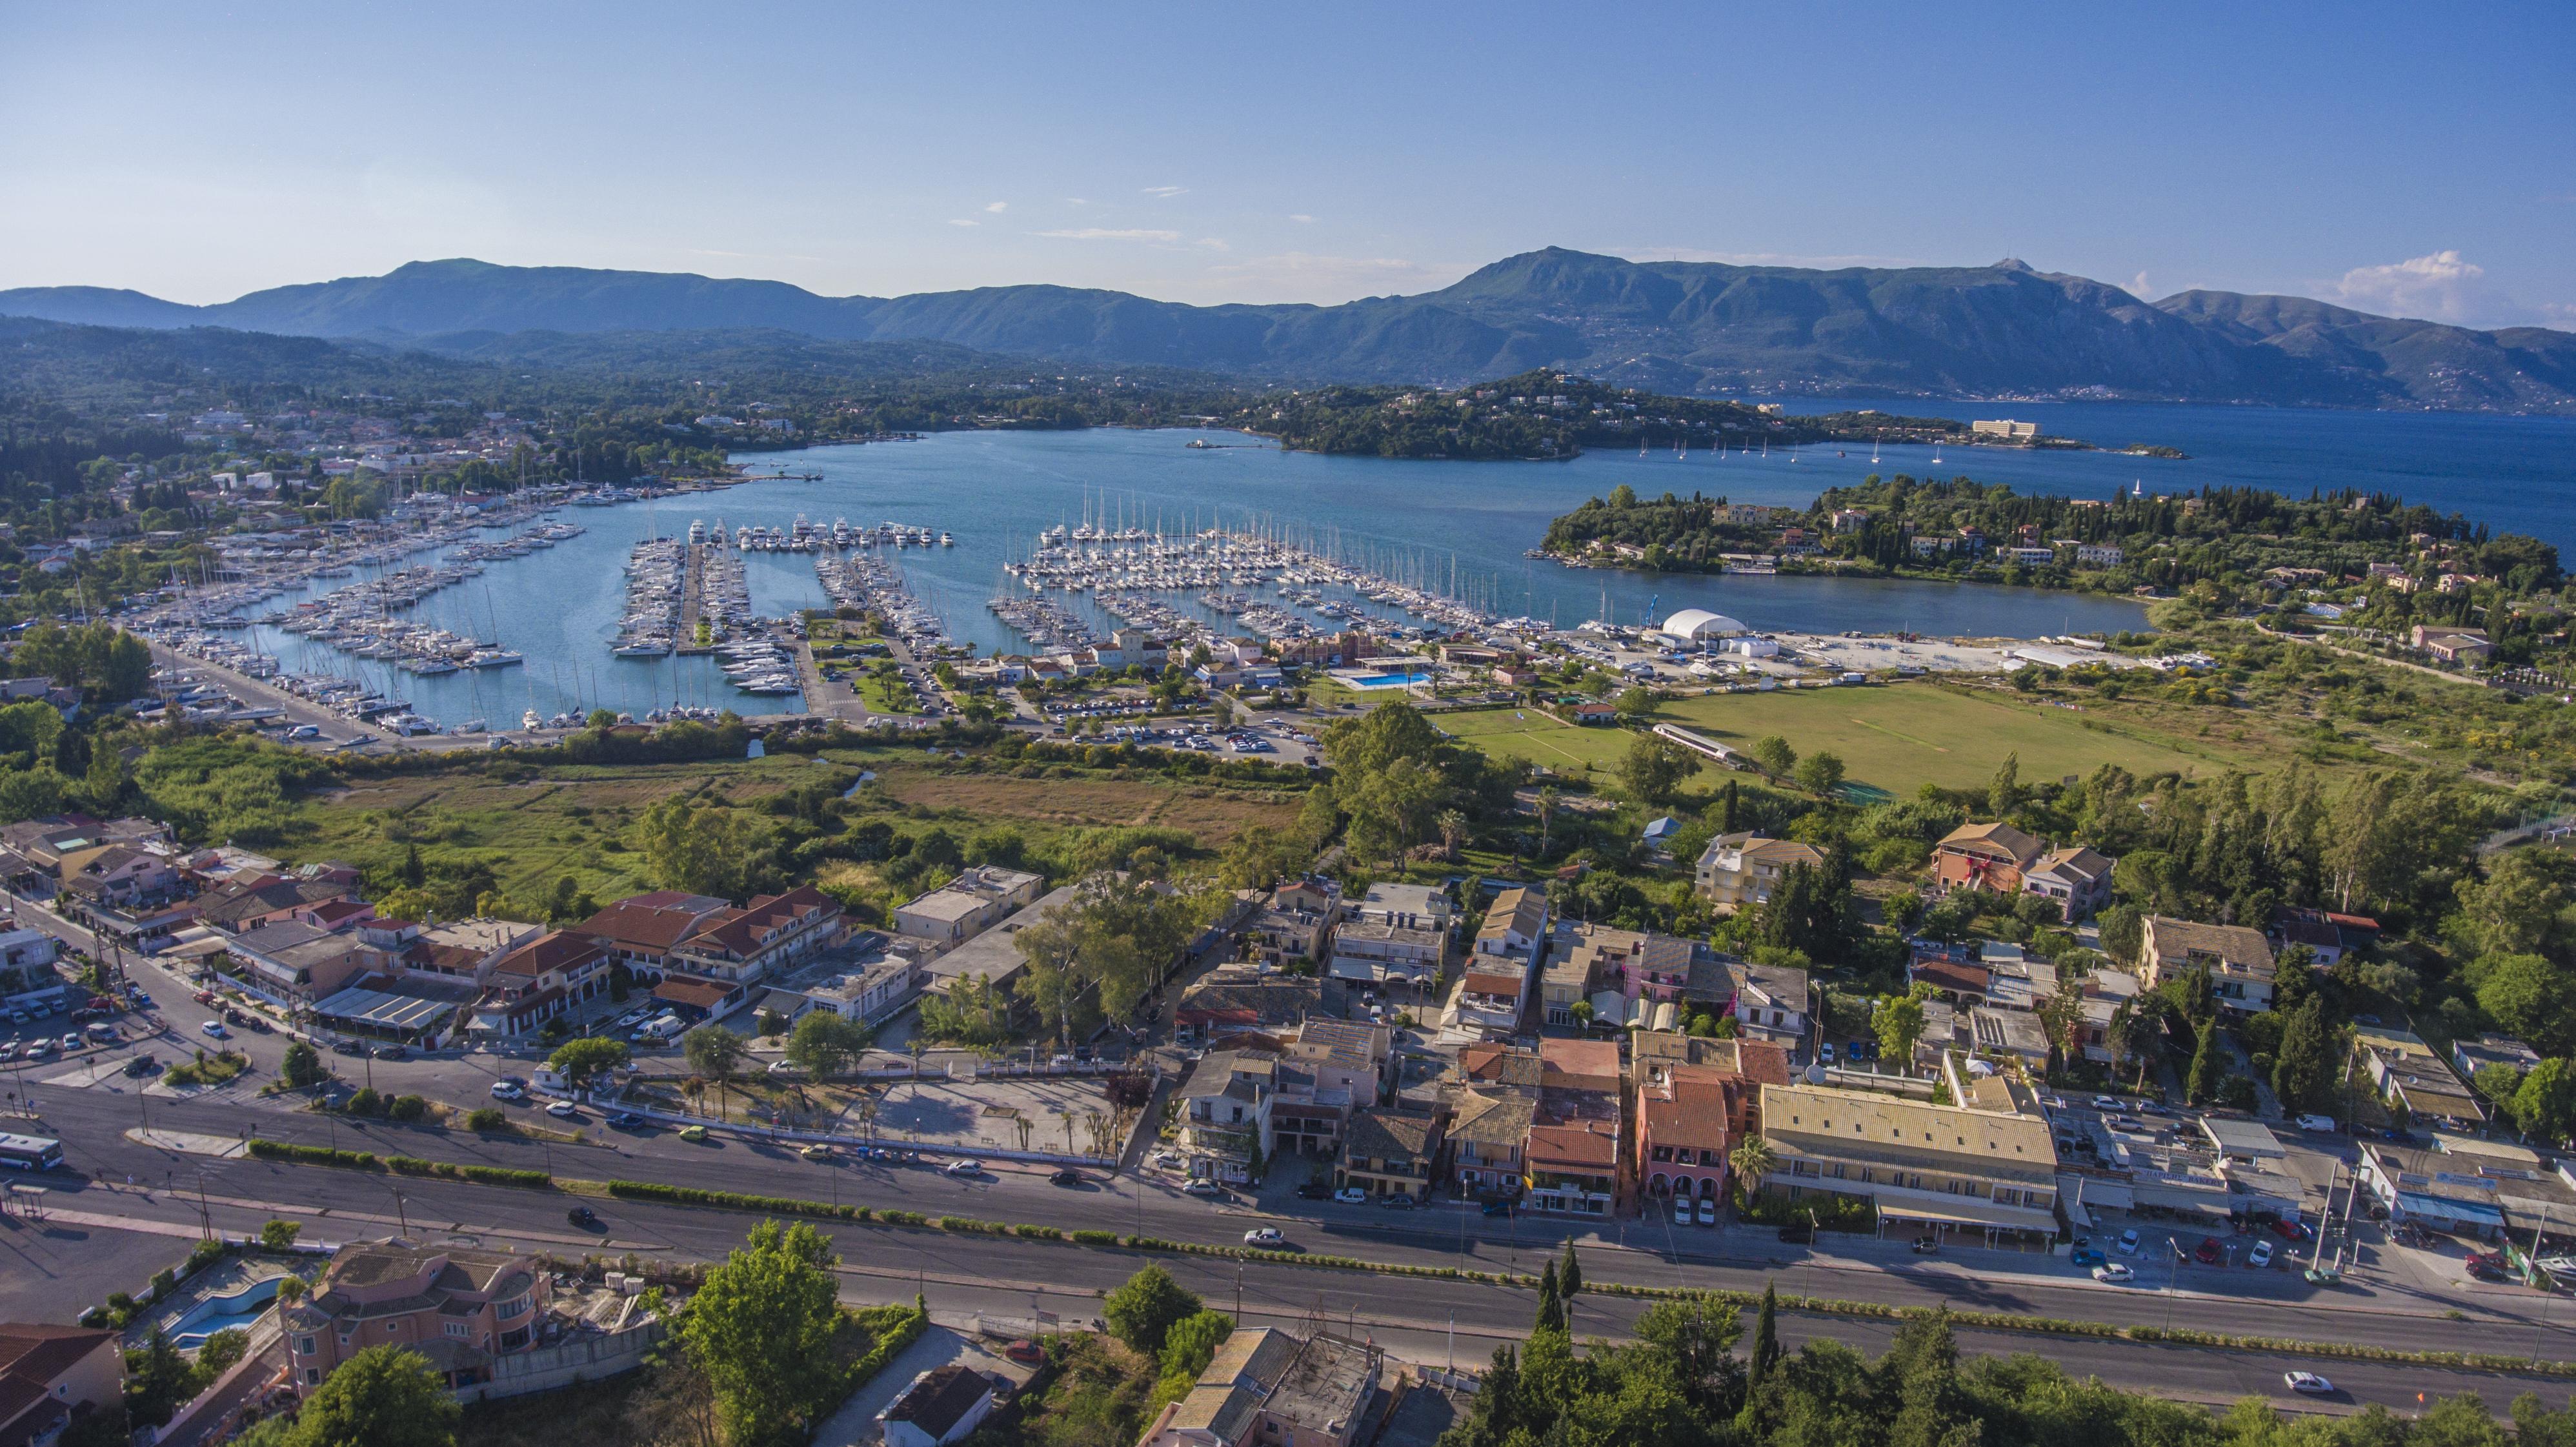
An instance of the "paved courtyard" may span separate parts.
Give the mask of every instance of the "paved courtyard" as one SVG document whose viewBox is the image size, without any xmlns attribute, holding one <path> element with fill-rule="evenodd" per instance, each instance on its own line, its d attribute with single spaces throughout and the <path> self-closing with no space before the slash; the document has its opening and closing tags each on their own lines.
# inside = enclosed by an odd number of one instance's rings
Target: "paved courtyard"
<svg viewBox="0 0 2576 1447">
<path fill-rule="evenodd" d="M 1065 1153 L 1088 1154 L 1104 1150 L 1114 1154 L 1122 1142 L 1096 1139 L 1090 1122 L 1095 1114 L 1105 1128 L 1113 1114 L 1098 1077 L 1041 1077 L 953 1080 L 934 1077 L 890 1082 L 877 1098 L 874 1132 L 880 1138 L 956 1150 L 1026 1150 Z M 864 1126 L 858 1106 L 843 1116 L 842 1130 L 859 1131 Z"/>
</svg>

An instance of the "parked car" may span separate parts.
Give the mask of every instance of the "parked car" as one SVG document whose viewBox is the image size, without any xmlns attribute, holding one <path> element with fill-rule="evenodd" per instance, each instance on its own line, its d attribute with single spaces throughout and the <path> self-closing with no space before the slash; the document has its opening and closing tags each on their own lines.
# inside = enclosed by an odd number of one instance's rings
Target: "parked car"
<svg viewBox="0 0 2576 1447">
<path fill-rule="evenodd" d="M 1910 1248 L 1913 1254 L 1936 1254 L 1939 1249 L 1939 1242 L 1931 1236 L 1923 1236 L 1915 1239 Z"/>
<path fill-rule="evenodd" d="M 2321 1114 L 2310 1113 L 2298 1116 L 2295 1123 L 2299 1129 L 2316 1132 L 2333 1133 L 2339 1128 L 2333 1117 Z"/>
<path fill-rule="evenodd" d="M 983 1170 L 982 1162 L 974 1158 L 961 1158 L 942 1168 L 942 1174 L 954 1177 L 965 1177 L 980 1174 Z"/>
<path fill-rule="evenodd" d="M 565 1100 L 556 1100 L 548 1103 L 544 1108 L 548 1115 L 561 1119 L 578 1119 L 580 1113 L 575 1103 Z"/>
<path fill-rule="evenodd" d="M 76 1051 L 85 1048 L 88 1042 L 82 1033 L 67 1033 L 60 1038 L 60 1048 L 66 1052 Z"/>
<path fill-rule="evenodd" d="M 527 1093 L 523 1087 L 510 1081 L 496 1081 L 491 1088 L 490 1092 L 493 1097 L 508 1102 L 518 1102 L 527 1099 Z"/>
<path fill-rule="evenodd" d="M 1223 1198 L 1229 1194 L 1224 1186 L 1212 1180 L 1201 1178 L 1192 1180 L 1182 1187 L 1185 1193 L 1206 1198 Z"/>
<path fill-rule="evenodd" d="M 1365 1204 L 1368 1194 L 1363 1189 L 1353 1186 L 1346 1186 L 1334 1191 L 1333 1198 L 1336 1202 L 1347 1204 Z"/>
<path fill-rule="evenodd" d="M 2124 1284 L 2133 1281 L 2136 1276 L 2135 1270 L 2124 1263 L 2113 1262 L 2094 1267 L 2090 1274 L 2095 1281 L 2110 1284 Z"/>
<path fill-rule="evenodd" d="M 1819 1063 L 1830 1066 L 1837 1062 L 1836 1046 L 1830 1042 L 1825 1042 L 1820 1045 L 1818 1053 Z"/>
<path fill-rule="evenodd" d="M 645 1127 L 649 1123 L 646 1117 L 632 1111 L 619 1111 L 610 1113 L 604 1117 L 604 1124 L 610 1127 L 620 1129 L 635 1129 Z"/>
<path fill-rule="evenodd" d="M 1295 1194 L 1302 1199 L 1315 1200 L 1329 1199 L 1332 1193 L 1329 1183 L 1318 1179 L 1309 1179 L 1295 1187 Z"/>
<path fill-rule="evenodd" d="M 2141 1246 L 2141 1235 L 2134 1227 L 2122 1232 L 2117 1242 L 2117 1251 L 2124 1256 L 2134 1256 L 2138 1254 Z"/>
<path fill-rule="evenodd" d="M 1077 1187 L 1086 1184 L 1087 1179 L 1081 1171 L 1069 1167 L 1058 1169 L 1050 1175 L 1051 1184 L 1063 1187 Z"/>
<path fill-rule="evenodd" d="M 1485 1202 L 1482 1208 L 1482 1215 L 1491 1218 L 1497 1217 L 1506 1218 L 1515 1215 L 1516 1205 L 1511 1199 L 1497 1199 Z"/>
<path fill-rule="evenodd" d="M 568 1223 L 579 1228 L 591 1230 L 601 1229 L 601 1221 L 593 1209 L 585 1205 L 571 1207 L 567 1213 Z"/>
<path fill-rule="evenodd" d="M 220 1039 L 229 1037 L 229 1032 L 221 1020 L 207 1020 L 201 1024 L 201 1031 L 208 1036 Z"/>
<path fill-rule="evenodd" d="M 1010 1360 L 1020 1364 L 1033 1366 L 1043 1364 L 1045 1358 L 1043 1349 L 1035 1342 L 1027 1339 L 1017 1339 L 1002 1347 L 1002 1354 Z"/>
<path fill-rule="evenodd" d="M 818 1142 L 809 1143 L 800 1149 L 799 1154 L 802 1158 L 809 1161 L 824 1162 L 834 1159 L 835 1154 L 830 1146 Z"/>
<path fill-rule="evenodd" d="M 1716 1200 L 1712 1197 L 1701 1197 L 1697 1203 L 1697 1220 L 1699 1225 L 1712 1228 L 1717 1222 Z"/>
<path fill-rule="evenodd" d="M 2096 1095 L 2089 1103 L 2098 1111 L 2116 1111 L 2122 1108 L 2123 1102 L 2119 1099 L 2103 1095 Z"/>
<path fill-rule="evenodd" d="M 2222 1260 L 2224 1247 L 2215 1237 L 2204 1237 L 2195 1249 L 2193 1255 L 2195 1262 L 2206 1265 L 2216 1265 Z"/>
<path fill-rule="evenodd" d="M 1411 1210 L 1418 1204 L 1412 1195 L 1401 1192 L 1392 1192 L 1379 1198 L 1379 1204 L 1384 1208 L 1396 1210 Z"/>
<path fill-rule="evenodd" d="M 157 1069 L 157 1062 L 151 1054 L 142 1053 L 129 1058 L 123 1070 L 126 1075 L 139 1077 L 153 1074 Z"/>
<path fill-rule="evenodd" d="M 2256 1243 L 2247 1259 L 2247 1265 L 2252 1268 L 2265 1268 L 2271 1265 L 2274 1257 L 2274 1243 L 2269 1240 L 2261 1240 Z"/>
<path fill-rule="evenodd" d="M 2285 1384 L 2294 1392 L 2307 1395 L 2331 1395 L 2337 1390 L 2328 1379 L 2310 1372 L 2299 1370 L 2292 1370 L 2284 1373 Z"/>
<path fill-rule="evenodd" d="M 2099 1248 L 2088 1245 L 2077 1245 L 2071 1253 L 2071 1263 L 2079 1268 L 2104 1264 L 2107 1258 Z"/>
<path fill-rule="evenodd" d="M 1242 1238 L 1244 1244 L 1254 1246 L 1276 1246 L 1284 1243 L 1284 1238 L 1279 1230 L 1269 1227 L 1260 1227 L 1245 1231 Z"/>
<path fill-rule="evenodd" d="M 2297 1242 L 2308 1240 L 2312 1233 L 2298 1218 L 2281 1218 L 2271 1223 L 2271 1229 L 2286 1241 Z"/>
<path fill-rule="evenodd" d="M 681 1129 L 678 1133 L 678 1138 L 686 1142 L 697 1143 L 707 1141 L 709 1132 L 705 1126 L 692 1124 Z"/>
<path fill-rule="evenodd" d="M 1686 1196 L 1675 1196 L 1673 1202 L 1672 1216 L 1675 1225 L 1690 1225 L 1693 1219 L 1694 1207 L 1693 1198 Z"/>
</svg>

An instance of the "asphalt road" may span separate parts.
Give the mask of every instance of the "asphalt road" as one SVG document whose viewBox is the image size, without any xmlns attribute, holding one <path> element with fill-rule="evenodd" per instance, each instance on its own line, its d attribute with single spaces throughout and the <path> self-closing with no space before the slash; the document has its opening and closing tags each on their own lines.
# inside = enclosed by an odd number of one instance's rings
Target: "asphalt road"
<svg viewBox="0 0 2576 1447">
<path fill-rule="evenodd" d="M 1394 1214 L 1378 1208 L 1300 1202 L 1323 1220 L 1295 1220 L 1188 1197 L 1153 1173 L 1057 1188 L 1040 1168 L 998 1167 L 963 1182 L 917 1166 L 808 1163 L 785 1149 L 724 1137 L 692 1145 L 667 1132 L 600 1132 L 600 1144 L 569 1145 L 378 1123 L 358 1125 L 257 1098 L 254 1080 L 188 1102 L 144 1095 L 124 1076 L 88 1088 L 37 1087 L 43 1132 L 64 1138 L 73 1170 L 107 1182 L 165 1183 L 206 1163 L 133 1142 L 122 1133 L 141 1124 L 225 1136 L 248 1134 L 392 1154 L 547 1171 L 566 1178 L 633 1179 L 1076 1228 L 1119 1230 L 1211 1244 L 1235 1243 L 1253 1225 L 1278 1225 L 1296 1248 L 1381 1261 L 1511 1271 L 1536 1269 L 1571 1223 L 1490 1221 L 1455 1207 Z M 1978 1252 L 1892 1264 L 1804 1252 L 1747 1232 L 1695 1233 L 1632 1221 L 1608 1225 L 1605 1243 L 1587 1245 L 1590 1277 L 1633 1284 L 1759 1289 L 1767 1279 L 1805 1295 L 2121 1323 L 2146 1322 L 2224 1332 L 2418 1349 L 2430 1341 L 2463 1350 L 2576 1358 L 2576 1311 L 2539 1320 L 2546 1298 L 2514 1295 L 2482 1300 L 2458 1321 L 2442 1316 L 2448 1302 L 2415 1299 L 2370 1282 L 2303 1301 L 2250 1296 L 2250 1290 L 2308 1291 L 2292 1274 L 2182 1270 L 2180 1291 L 2168 1292 L 2154 1269 L 2143 1287 L 2102 1287 L 2054 1259 Z M 215 1164 L 221 1175 L 291 1172 L 298 1185 L 275 1199 L 347 1204 L 391 1199 L 386 1183 L 349 1172 L 236 1161 Z M 506 1191 L 483 1210 L 508 1209 Z"/>
<path fill-rule="evenodd" d="M 715 1259 L 739 1241 L 751 1220 L 738 1213 L 619 1201 L 593 1202 L 606 1229 L 592 1234 L 568 1225 L 564 1197 L 438 1181 L 390 1180 L 343 1171 L 178 1155 L 128 1143 L 117 1162 L 152 1181 L 149 1189 L 98 1186 L 54 1192 L 56 1211 L 246 1232 L 277 1215 L 306 1223 L 306 1239 L 336 1242 L 409 1231 L 425 1239 L 521 1245 L 563 1253 L 633 1251 L 685 1259 Z M 1392 1291 L 1386 1281 L 1330 1269 L 1157 1256 L 1179 1280 L 1215 1307 L 1283 1326 L 1327 1320 L 1385 1343 L 1411 1359 L 1438 1363 L 1454 1347 L 1458 1361 L 1477 1362 L 1522 1332 L 1536 1305 L 1531 1291 L 1475 1283 L 1409 1279 Z M 1097 1298 L 1148 1259 L 1140 1253 L 862 1225 L 827 1226 L 844 1261 L 844 1296 L 854 1301 L 907 1300 L 919 1290 L 941 1311 L 1023 1315 L 1035 1304 L 1078 1326 L 1097 1313 Z M 2417 1394 L 2478 1393 L 2499 1413 L 2523 1390 L 2560 1404 L 2571 1391 L 2566 1379 L 2303 1359 L 2286 1355 L 1969 1330 L 1959 1332 L 1963 1349 L 1984 1353 L 2037 1352 L 2077 1374 L 2160 1395 L 2219 1403 L 2252 1393 L 2293 1404 L 2281 1374 L 2296 1366 L 2328 1374 L 2344 1392 L 2330 1404 L 2415 1407 Z M 1789 1340 L 1829 1335 L 1869 1352 L 1883 1348 L 1895 1328 L 1891 1323 L 1789 1314 L 1783 1324 Z M 1621 1336 L 1648 1303 L 1587 1293 L 1576 1301 L 1576 1329 L 1585 1336 Z M 1600 1274 L 1628 1280 L 1627 1260 L 1602 1260 L 1592 1262 Z"/>
</svg>

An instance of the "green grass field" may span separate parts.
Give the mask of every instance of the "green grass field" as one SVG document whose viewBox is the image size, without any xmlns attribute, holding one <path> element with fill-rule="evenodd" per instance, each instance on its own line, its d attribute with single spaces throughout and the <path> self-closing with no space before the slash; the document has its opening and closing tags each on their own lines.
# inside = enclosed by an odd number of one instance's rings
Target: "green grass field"
<svg viewBox="0 0 2576 1447">
<path fill-rule="evenodd" d="M 1523 759 L 1561 773 L 1583 774 L 1590 765 L 1605 770 L 1615 766 L 1634 740 L 1632 731 L 1608 726 L 1575 726 L 1535 708 L 1499 708 L 1431 714 L 1433 725 L 1488 754 Z"/>
<path fill-rule="evenodd" d="M 2154 735 L 2133 725 L 1994 695 L 1969 695 L 1922 683 L 1887 686 L 1714 695 L 1668 702 L 1656 715 L 1740 748 L 1766 735 L 1780 735 L 1803 756 L 1822 750 L 1840 755 L 1851 780 L 1909 797 L 1926 781 L 1952 788 L 1986 784 L 2007 754 L 2017 755 L 2021 777 L 2029 782 L 2083 774 L 2104 763 L 2116 763 L 2142 774 L 2173 770 L 2202 773 L 2261 761 L 2249 751 Z M 1625 740 L 1609 732 L 1603 741 L 1615 753 Z"/>
</svg>

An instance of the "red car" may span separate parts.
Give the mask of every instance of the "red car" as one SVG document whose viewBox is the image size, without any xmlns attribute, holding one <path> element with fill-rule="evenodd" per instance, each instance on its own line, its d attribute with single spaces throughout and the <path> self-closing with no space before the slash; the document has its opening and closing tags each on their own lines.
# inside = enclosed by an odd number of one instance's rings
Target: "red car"
<svg viewBox="0 0 2576 1447">
<path fill-rule="evenodd" d="M 211 1004 L 216 1003 L 217 997 L 212 991 L 200 990 L 194 994 L 193 998 L 197 1004 Z"/>
<path fill-rule="evenodd" d="M 2285 1218 L 2274 1221 L 2270 1228 L 2286 1240 L 2294 1242 L 2306 1240 L 2312 1233 L 2299 1219 Z"/>
<path fill-rule="evenodd" d="M 2222 1244 L 2214 1237 L 2205 1237 L 2199 1244 L 2194 1253 L 2194 1259 L 2201 1264 L 2214 1265 L 2221 1261 L 2223 1252 Z"/>
</svg>

